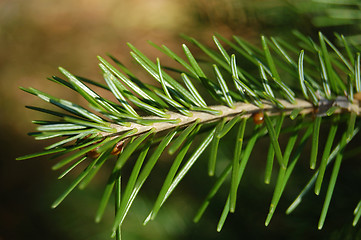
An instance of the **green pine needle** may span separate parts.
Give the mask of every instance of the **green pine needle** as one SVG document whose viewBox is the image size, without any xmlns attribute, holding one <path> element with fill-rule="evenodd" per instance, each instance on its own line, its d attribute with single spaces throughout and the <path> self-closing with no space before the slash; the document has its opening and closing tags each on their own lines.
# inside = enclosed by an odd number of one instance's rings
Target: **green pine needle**
<svg viewBox="0 0 361 240">
<path fill-rule="evenodd" d="M 327 140 L 325 145 L 324 150 L 319 168 L 319 174 L 318 174 L 315 186 L 315 194 L 318 195 L 319 195 L 323 179 L 327 164 L 327 160 L 329 157 L 331 151 L 332 145 L 334 141 L 336 134 L 338 126 L 337 126 L 335 121 L 334 121 L 331 126 Z"/>
<path fill-rule="evenodd" d="M 215 129 L 215 135 L 213 138 L 211 145 L 211 151 L 209 159 L 208 168 L 208 175 L 210 176 L 214 176 L 216 165 L 217 153 L 220 139 L 218 136 L 219 134 L 222 130 L 225 123 L 225 119 L 222 119 L 217 125 Z"/>
<path fill-rule="evenodd" d="M 311 169 L 315 169 L 317 161 L 317 157 L 319 146 L 318 148 L 319 138 L 319 134 L 322 118 L 323 117 L 317 116 L 315 119 L 313 126 L 312 144 L 311 147 L 310 166 Z"/>
</svg>

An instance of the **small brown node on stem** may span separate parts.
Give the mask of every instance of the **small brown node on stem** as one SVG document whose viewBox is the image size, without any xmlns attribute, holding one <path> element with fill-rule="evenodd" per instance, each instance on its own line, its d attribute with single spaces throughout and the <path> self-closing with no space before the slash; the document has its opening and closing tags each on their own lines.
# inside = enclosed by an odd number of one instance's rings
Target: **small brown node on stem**
<svg viewBox="0 0 361 240">
<path fill-rule="evenodd" d="M 258 112 L 254 113 L 252 117 L 253 117 L 253 122 L 258 125 L 262 124 L 264 121 L 264 115 L 263 111 Z"/>
<path fill-rule="evenodd" d="M 99 157 L 100 156 L 100 152 L 98 152 L 99 148 L 99 146 L 97 147 L 94 149 L 93 149 L 86 153 L 87 157 L 89 157 L 95 159 Z M 85 140 L 91 137 L 93 135 L 91 134 L 90 134 L 86 136 L 81 140 Z M 96 142 L 92 144 L 94 144 L 98 143 L 104 140 L 105 139 L 102 139 Z M 85 148 L 80 148 L 83 149 Z"/>
<path fill-rule="evenodd" d="M 124 139 L 123 141 L 119 141 L 114 147 L 111 152 L 111 154 L 115 156 L 120 154 L 123 150 L 124 146 Z M 95 159 L 99 157 L 101 153 L 99 151 L 99 146 L 92 150 L 87 153 L 87 156 L 91 158 Z"/>
<path fill-rule="evenodd" d="M 98 158 L 100 155 L 101 154 L 97 151 L 98 149 L 98 147 L 92 150 L 87 153 L 87 156 L 94 159 Z"/>
<path fill-rule="evenodd" d="M 114 147 L 111 153 L 113 155 L 119 155 L 122 151 L 124 147 L 124 139 L 123 141 L 119 141 Z"/>
</svg>

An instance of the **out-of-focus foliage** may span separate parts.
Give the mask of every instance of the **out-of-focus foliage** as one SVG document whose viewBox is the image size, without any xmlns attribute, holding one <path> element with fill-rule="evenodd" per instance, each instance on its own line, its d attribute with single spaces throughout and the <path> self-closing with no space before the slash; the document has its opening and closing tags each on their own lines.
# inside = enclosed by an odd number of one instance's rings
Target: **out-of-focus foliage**
<svg viewBox="0 0 361 240">
<path fill-rule="evenodd" d="M 335 31 L 341 34 L 345 34 L 348 40 L 354 44 L 361 45 L 361 36 L 360 32 L 361 28 L 361 2 L 358 0 L 304 0 L 306 1 L 298 0 L 291 0 L 292 3 L 299 12 L 300 14 L 305 15 L 309 17 L 313 25 L 318 28 L 328 29 L 329 32 Z"/>
</svg>

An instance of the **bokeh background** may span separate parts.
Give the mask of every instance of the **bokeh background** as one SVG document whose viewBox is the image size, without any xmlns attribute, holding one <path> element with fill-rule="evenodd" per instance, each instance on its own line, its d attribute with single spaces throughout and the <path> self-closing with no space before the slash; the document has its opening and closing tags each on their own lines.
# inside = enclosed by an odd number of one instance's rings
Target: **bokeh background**
<svg viewBox="0 0 361 240">
<path fill-rule="evenodd" d="M 51 202 L 67 187 L 72 177 L 57 181 L 58 172 L 51 172 L 52 161 L 45 158 L 16 162 L 15 157 L 42 150 L 49 143 L 35 140 L 25 134 L 35 130 L 32 120 L 45 118 L 42 114 L 24 108 L 25 105 L 48 106 L 37 98 L 21 91 L 18 87 L 34 87 L 76 102 L 81 100 L 45 78 L 58 74 L 57 66 L 61 66 L 78 75 L 101 81 L 96 56 L 110 53 L 118 58 L 144 81 L 149 81 L 149 77 L 137 68 L 129 54 L 126 42 L 130 42 L 153 59 L 160 57 L 162 64 L 168 60 L 146 42 L 150 40 L 158 44 L 164 44 L 176 52 L 181 54 L 181 44 L 185 42 L 180 35 L 185 34 L 194 37 L 207 45 L 212 45 L 211 36 L 217 32 L 228 38 L 237 34 L 258 45 L 260 34 L 290 37 L 290 29 L 296 28 L 306 34 L 315 35 L 319 29 L 330 35 L 335 29 L 347 33 L 355 30 L 351 27 L 317 26 L 313 20 L 314 15 L 303 1 L 259 0 L 248 1 L 236 0 L 72 0 L 0 0 L 0 219 L 0 240 L 43 239 L 75 240 L 108 239 L 114 209 L 108 208 L 104 222 L 97 224 L 93 220 L 106 178 L 104 173 L 84 191 L 74 191 L 64 203 L 55 210 L 50 209 Z M 322 202 L 317 200 L 315 206 L 310 206 L 315 202 L 313 197 L 294 215 L 285 217 L 283 213 L 287 203 L 279 205 L 280 213 L 276 214 L 268 229 L 263 225 L 272 191 L 271 187 L 262 184 L 262 171 L 255 160 L 244 180 L 245 184 L 240 197 L 242 206 L 236 214 L 230 216 L 221 234 L 216 232 L 216 225 L 224 200 L 220 195 L 200 224 L 192 224 L 192 217 L 208 189 L 206 173 L 190 174 L 154 222 L 143 228 L 142 223 L 152 204 L 152 185 L 148 185 L 143 197 L 138 200 L 124 226 L 124 239 L 242 239 L 303 239 L 307 236 L 328 239 L 332 236 L 337 239 L 346 232 L 351 232 L 351 236 L 360 236 L 360 232 L 350 227 L 351 215 L 338 215 L 344 217 L 345 226 L 338 222 L 336 216 L 344 210 L 350 212 L 356 198 L 342 201 L 334 207 L 338 212 L 329 212 L 330 220 L 323 231 L 316 230 L 318 215 Z M 295 179 L 295 188 L 289 192 L 289 201 L 296 195 L 304 182 Z M 353 176 L 360 173 L 350 167 L 350 177 L 340 184 L 355 184 Z M 339 190 L 338 195 L 353 195 L 352 190 Z M 155 185 L 159 185 L 161 180 L 155 177 Z M 203 188 L 194 188 L 195 182 Z M 224 150 L 224 158 L 229 154 Z"/>
</svg>

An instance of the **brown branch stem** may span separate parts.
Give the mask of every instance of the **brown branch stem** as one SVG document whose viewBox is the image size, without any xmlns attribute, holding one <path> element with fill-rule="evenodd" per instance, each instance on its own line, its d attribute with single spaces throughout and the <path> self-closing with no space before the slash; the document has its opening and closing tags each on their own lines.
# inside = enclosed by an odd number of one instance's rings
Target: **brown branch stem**
<svg viewBox="0 0 361 240">
<path fill-rule="evenodd" d="M 278 100 L 284 107 L 284 109 L 279 109 L 269 102 L 263 102 L 263 108 L 259 108 L 253 104 L 238 102 L 234 104 L 234 108 L 230 108 L 224 105 L 210 106 L 211 109 L 220 111 L 221 114 L 217 115 L 205 112 L 195 111 L 191 111 L 192 116 L 187 116 L 174 112 L 168 112 L 171 118 L 168 119 L 178 120 L 178 123 L 158 122 L 148 125 L 144 125 L 132 122 L 130 126 L 124 126 L 116 124 L 111 124 L 111 127 L 117 129 L 115 134 L 104 133 L 103 136 L 116 135 L 120 134 L 133 129 L 137 129 L 137 132 L 132 135 L 132 136 L 144 133 L 154 128 L 155 132 L 159 132 L 180 127 L 184 127 L 194 122 L 199 118 L 199 123 L 207 123 L 219 120 L 220 119 L 225 118 L 229 119 L 240 114 L 242 118 L 247 118 L 251 117 L 253 113 L 262 111 L 270 115 L 277 115 L 282 112 L 288 115 L 295 109 L 301 109 L 300 114 L 307 114 L 314 113 L 316 108 L 314 107 L 312 103 L 302 99 L 296 99 L 296 104 L 292 104 L 284 100 Z M 335 106 L 339 108 L 334 113 L 339 113 L 342 111 L 356 112 L 358 115 L 361 111 L 358 100 L 351 103 L 344 99 L 346 97 L 339 97 L 334 100 L 321 100 L 318 108 L 317 115 L 321 115 L 324 116 L 330 107 Z M 158 117 L 151 116 L 149 117 L 144 117 L 144 119 L 158 119 Z"/>
</svg>

